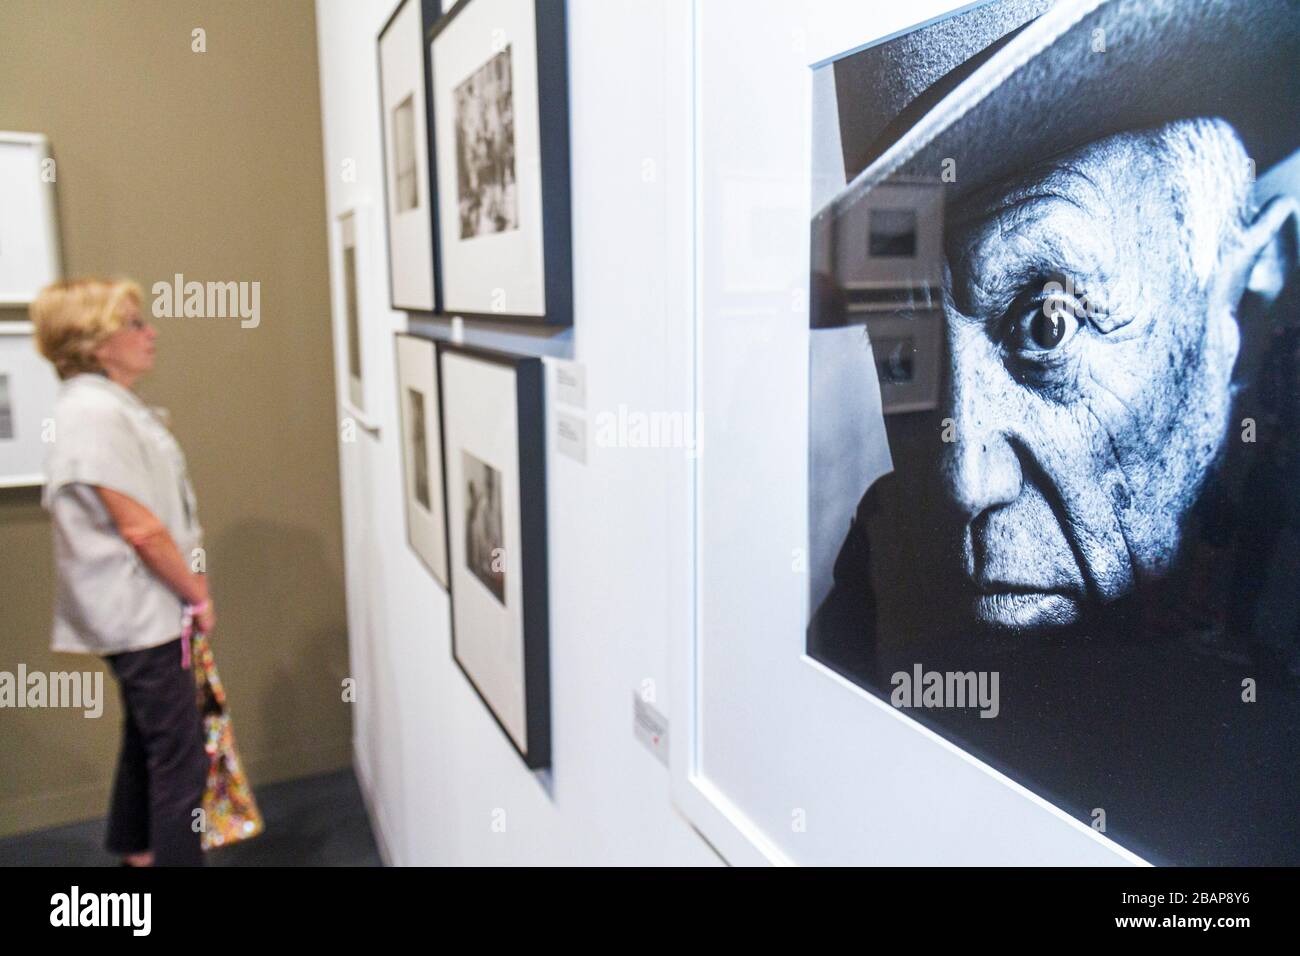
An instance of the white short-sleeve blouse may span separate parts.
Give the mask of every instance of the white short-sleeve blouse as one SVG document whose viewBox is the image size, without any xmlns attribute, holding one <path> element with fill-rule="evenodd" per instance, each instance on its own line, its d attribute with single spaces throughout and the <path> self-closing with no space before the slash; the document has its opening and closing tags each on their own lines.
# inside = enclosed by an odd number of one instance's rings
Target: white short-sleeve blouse
<svg viewBox="0 0 1300 956">
<path fill-rule="evenodd" d="M 57 398 L 42 503 L 52 516 L 56 573 L 56 590 L 52 650 L 105 655 L 154 647 L 176 638 L 181 631 L 182 600 L 146 566 L 129 543 L 122 538 L 93 486 L 105 487 L 128 496 L 154 513 L 170 533 L 187 563 L 202 544 L 202 531 L 183 453 L 159 415 L 129 390 L 101 374 L 83 373 L 63 381 Z"/>
</svg>

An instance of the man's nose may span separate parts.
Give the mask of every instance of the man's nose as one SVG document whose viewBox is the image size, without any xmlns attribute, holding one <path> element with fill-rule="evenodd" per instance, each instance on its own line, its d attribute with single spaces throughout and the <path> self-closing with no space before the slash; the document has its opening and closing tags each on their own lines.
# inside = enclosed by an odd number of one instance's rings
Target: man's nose
<svg viewBox="0 0 1300 956">
<path fill-rule="evenodd" d="M 959 328 L 948 333 L 949 371 L 943 407 L 945 411 L 941 471 L 946 492 L 967 523 L 986 510 L 1013 502 L 1019 496 L 1023 479 L 1020 462 L 1009 436 L 1022 409 L 1015 384 L 995 347 L 980 330 Z"/>
</svg>

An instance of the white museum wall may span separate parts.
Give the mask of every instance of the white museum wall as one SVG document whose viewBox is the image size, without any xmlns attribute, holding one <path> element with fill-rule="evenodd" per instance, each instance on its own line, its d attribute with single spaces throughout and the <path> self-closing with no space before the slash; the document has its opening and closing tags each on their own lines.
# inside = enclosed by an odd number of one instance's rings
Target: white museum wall
<svg viewBox="0 0 1300 956">
<path fill-rule="evenodd" d="M 811 63 L 962 5 L 946 0 L 893 5 L 827 0 L 805 5 L 779 0 L 568 0 L 575 323 L 570 332 L 465 323 L 468 343 L 548 356 L 552 417 L 557 363 L 572 359 L 586 369 L 587 464 L 559 455 L 547 426 L 553 768 L 539 775 L 528 771 L 450 657 L 448 599 L 406 543 L 392 333 L 409 327 L 407 315 L 388 309 L 375 39 L 395 0 L 316 0 L 329 218 L 364 203 L 370 212 L 359 267 L 366 417 L 377 428 L 340 441 L 358 774 L 387 860 L 397 864 L 717 864 L 714 845 L 732 862 L 1023 862 L 1134 863 L 1136 858 L 802 655 L 808 581 L 791 572 L 790 555 L 808 540 L 803 449 L 807 447 L 807 222 L 810 192 Z M 636 414 L 699 415 L 701 448 L 600 447 L 596 422 L 621 410 Z M 633 737 L 633 694 L 649 686 L 669 719 L 672 774 Z M 344 383 L 337 231 L 331 228 L 336 372 Z M 447 321 L 413 315 L 410 328 L 447 336 Z M 805 829 L 790 826 L 794 811 L 807 813 Z"/>
<path fill-rule="evenodd" d="M 375 37 L 395 5 L 393 0 L 317 0 L 317 23 L 329 222 L 354 205 L 366 204 L 369 215 L 358 266 L 366 417 L 379 433 L 360 428 L 340 441 L 352 672 L 356 680 L 355 747 L 357 769 L 385 857 L 393 864 L 717 864 L 720 860 L 672 805 L 668 770 L 633 737 L 633 694 L 652 681 L 660 711 L 672 710 L 665 690 L 669 631 L 688 622 L 689 515 L 681 509 L 690 468 L 684 449 L 597 447 L 595 425 L 602 411 L 681 412 L 689 394 L 681 360 L 689 347 L 690 122 L 689 31 L 678 22 L 687 8 L 677 0 L 571 0 L 569 22 L 575 323 L 572 332 L 544 337 L 522 329 L 467 327 L 467 342 L 574 359 L 587 373 L 588 456 L 586 466 L 557 453 L 548 438 L 553 770 L 539 775 L 528 771 L 450 657 L 448 599 L 406 543 L 392 332 L 408 327 L 405 315 L 388 309 Z M 337 230 L 331 225 L 335 349 L 340 394 L 346 395 Z M 446 322 L 417 318 L 411 326 L 446 331 Z M 340 407 L 341 427 L 354 414 Z"/>
</svg>

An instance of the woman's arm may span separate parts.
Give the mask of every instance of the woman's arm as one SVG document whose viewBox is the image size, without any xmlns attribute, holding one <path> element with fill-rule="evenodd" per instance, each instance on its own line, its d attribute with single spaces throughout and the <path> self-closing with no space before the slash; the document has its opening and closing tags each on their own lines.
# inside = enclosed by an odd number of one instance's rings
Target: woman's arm
<svg viewBox="0 0 1300 956">
<path fill-rule="evenodd" d="M 204 576 L 192 573 L 167 529 L 153 513 L 130 497 L 101 486 L 94 486 L 121 536 L 132 546 L 148 568 L 183 600 L 190 604 L 207 604 L 207 611 L 196 619 L 196 624 L 205 633 L 210 634 L 215 624 L 207 582 Z"/>
</svg>

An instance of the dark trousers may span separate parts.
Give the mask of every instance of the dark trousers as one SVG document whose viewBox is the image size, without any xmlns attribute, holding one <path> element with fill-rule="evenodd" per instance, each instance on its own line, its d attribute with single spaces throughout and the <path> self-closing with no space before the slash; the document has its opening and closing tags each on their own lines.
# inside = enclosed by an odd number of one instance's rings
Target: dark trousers
<svg viewBox="0 0 1300 956">
<path fill-rule="evenodd" d="M 196 827 L 208 766 L 192 671 L 182 668 L 181 640 L 177 639 L 158 647 L 106 656 L 121 686 L 125 718 L 123 742 L 111 799 L 106 842 L 108 851 L 120 855 L 153 850 L 156 866 L 203 865 L 202 838 Z"/>
</svg>

